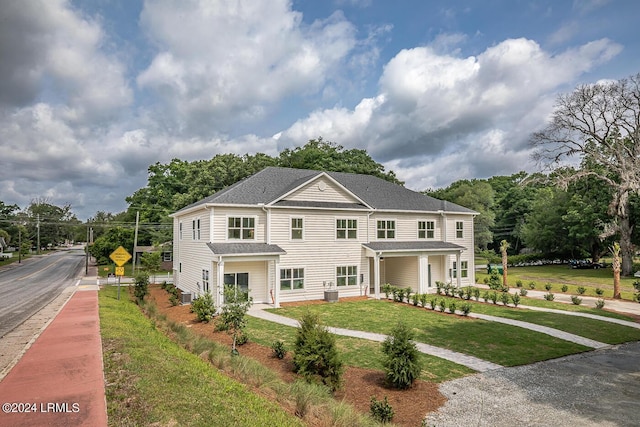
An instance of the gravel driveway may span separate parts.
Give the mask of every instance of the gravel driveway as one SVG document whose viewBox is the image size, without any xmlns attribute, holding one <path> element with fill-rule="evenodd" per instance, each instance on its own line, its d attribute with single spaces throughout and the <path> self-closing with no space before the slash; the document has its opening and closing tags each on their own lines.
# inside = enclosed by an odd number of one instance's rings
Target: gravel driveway
<svg viewBox="0 0 640 427">
<path fill-rule="evenodd" d="M 485 426 L 489 427 L 538 426 L 638 426 L 640 422 L 640 342 L 633 342 L 525 366 L 499 369 L 443 383 L 439 389 L 450 400 L 437 412 L 427 416 L 427 426 Z"/>
</svg>

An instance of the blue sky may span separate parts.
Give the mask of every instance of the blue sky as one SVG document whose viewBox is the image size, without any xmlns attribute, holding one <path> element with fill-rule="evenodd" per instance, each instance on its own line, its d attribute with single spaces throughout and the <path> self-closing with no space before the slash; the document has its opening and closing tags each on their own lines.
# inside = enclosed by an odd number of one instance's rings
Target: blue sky
<svg viewBox="0 0 640 427">
<path fill-rule="evenodd" d="M 120 212 L 126 208 L 125 197 L 146 184 L 148 165 L 177 158 L 185 160 L 208 159 L 219 153 L 266 153 L 272 155 L 320 136 L 349 148 L 364 148 L 414 190 L 443 187 L 458 179 L 481 178 L 537 170 L 530 158 L 529 134 L 543 127 L 552 110 L 555 98 L 581 84 L 627 77 L 640 72 L 640 38 L 637 30 L 640 2 L 629 0 L 512 0 L 458 1 L 294 0 L 245 1 L 29 0 L 0 0 L 0 201 L 25 207 L 35 198 L 59 205 L 69 204 L 81 220 L 99 211 Z"/>
</svg>

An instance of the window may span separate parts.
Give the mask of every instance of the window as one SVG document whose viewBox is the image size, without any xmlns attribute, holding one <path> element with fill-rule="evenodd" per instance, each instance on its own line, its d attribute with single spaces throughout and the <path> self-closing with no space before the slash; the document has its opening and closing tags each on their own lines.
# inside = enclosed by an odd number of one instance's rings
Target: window
<svg viewBox="0 0 640 427">
<path fill-rule="evenodd" d="M 463 238 L 463 222 L 461 221 L 456 221 L 456 238 Z"/>
<path fill-rule="evenodd" d="M 465 278 L 468 277 L 468 261 L 461 261 L 460 264 L 461 269 L 460 267 L 461 278 Z M 450 274 L 451 278 L 457 278 L 457 266 L 455 260 L 453 263 L 453 268 Z"/>
<path fill-rule="evenodd" d="M 230 286 L 234 287 L 238 292 L 243 292 L 248 296 L 249 291 L 248 286 L 248 279 L 249 273 L 224 273 L 224 283 L 225 287 Z"/>
<path fill-rule="evenodd" d="M 377 239 L 395 239 L 395 220 L 377 220 Z"/>
<path fill-rule="evenodd" d="M 291 218 L 291 239 L 294 240 L 299 240 L 303 239 L 303 218 Z"/>
<path fill-rule="evenodd" d="M 164 262 L 168 262 L 172 261 L 172 252 L 163 252 L 162 255 L 162 259 Z"/>
<path fill-rule="evenodd" d="M 228 217 L 228 239 L 254 240 L 255 236 L 255 218 L 251 217 Z"/>
<path fill-rule="evenodd" d="M 435 225 L 434 221 L 418 221 L 418 239 L 434 239 L 434 233 Z"/>
<path fill-rule="evenodd" d="M 209 280 L 209 270 L 202 269 L 202 281 L 203 291 L 206 293 L 210 291 Z"/>
<path fill-rule="evenodd" d="M 183 238 L 183 224 L 181 221 L 179 224 L 179 240 L 182 240 Z"/>
<path fill-rule="evenodd" d="M 198 218 L 199 219 L 194 219 L 192 222 L 192 236 L 193 240 L 200 240 L 200 219 Z"/>
<path fill-rule="evenodd" d="M 357 266 L 338 266 L 336 269 L 336 282 L 337 286 L 352 286 L 357 284 Z"/>
<path fill-rule="evenodd" d="M 357 219 L 336 219 L 336 239 L 357 239 Z"/>
<path fill-rule="evenodd" d="M 284 291 L 302 289 L 304 289 L 304 268 L 289 268 L 285 269 L 280 269 L 280 289 Z"/>
</svg>

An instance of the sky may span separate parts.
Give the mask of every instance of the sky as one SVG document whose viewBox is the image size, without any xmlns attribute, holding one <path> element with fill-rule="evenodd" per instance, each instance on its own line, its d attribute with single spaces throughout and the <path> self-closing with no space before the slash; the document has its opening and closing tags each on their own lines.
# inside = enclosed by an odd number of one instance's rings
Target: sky
<svg viewBox="0 0 640 427">
<path fill-rule="evenodd" d="M 572 91 L 577 85 L 624 78 L 640 73 L 639 1 L 632 0 L 289 0 L 0 0 L 0 201 L 25 208 L 35 199 L 60 206 L 69 205 L 78 218 L 85 221 L 99 211 L 117 213 L 127 209 L 125 198 L 147 184 L 148 167 L 160 161 L 209 159 L 220 153 L 277 155 L 282 149 L 296 147 L 318 137 L 351 148 L 364 149 L 413 190 L 442 188 L 457 180 L 536 171 L 528 136 L 546 125 L 558 95 Z"/>
</svg>

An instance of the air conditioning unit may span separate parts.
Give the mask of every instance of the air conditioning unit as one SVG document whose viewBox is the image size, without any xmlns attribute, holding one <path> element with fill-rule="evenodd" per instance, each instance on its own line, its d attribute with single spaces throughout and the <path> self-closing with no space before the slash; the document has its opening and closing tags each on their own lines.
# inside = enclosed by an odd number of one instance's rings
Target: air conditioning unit
<svg viewBox="0 0 640 427">
<path fill-rule="evenodd" d="M 188 292 L 182 292 L 181 295 L 181 303 L 184 304 L 191 304 L 192 300 L 192 293 Z"/>
</svg>

